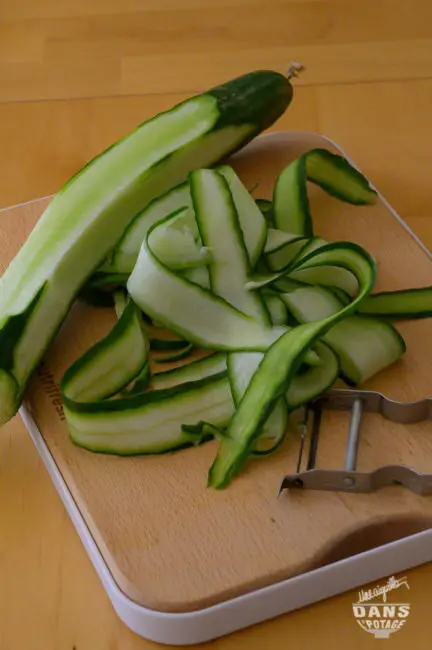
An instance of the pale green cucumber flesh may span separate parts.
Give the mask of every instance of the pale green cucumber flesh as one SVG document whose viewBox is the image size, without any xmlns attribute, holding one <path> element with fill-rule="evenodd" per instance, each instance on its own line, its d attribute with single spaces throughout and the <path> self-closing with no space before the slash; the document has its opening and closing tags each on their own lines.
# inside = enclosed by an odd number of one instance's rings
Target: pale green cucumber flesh
<svg viewBox="0 0 432 650">
<path fill-rule="evenodd" d="M 405 353 L 405 345 L 401 336 L 391 324 L 367 316 L 353 315 L 338 323 L 323 336 L 323 340 L 334 350 L 339 357 L 342 375 L 349 384 L 357 385 L 366 381 L 371 377 L 398 360 Z M 335 314 L 343 308 L 344 304 L 329 290 L 322 287 L 312 287 L 297 290 L 280 296 L 299 323 L 315 321 Z"/>
<path fill-rule="evenodd" d="M 318 185 L 328 193 L 341 200 L 356 205 L 367 205 L 376 202 L 377 197 L 377 193 L 370 185 L 366 178 L 355 168 L 350 164 L 346 158 L 338 154 L 334 154 L 326 149 L 314 149 L 306 154 L 306 163 L 308 180 Z"/>
<path fill-rule="evenodd" d="M 302 239 L 306 241 L 306 240 L 303 236 L 285 232 L 284 231 L 272 228 L 268 228 L 266 242 L 264 248 L 264 254 L 268 254 L 280 249 L 289 244 Z"/>
<path fill-rule="evenodd" d="M 354 296 L 358 289 L 358 284 L 354 275 L 346 269 L 328 266 L 317 269 L 305 269 L 294 272 L 288 276 L 295 280 L 306 283 L 340 288 L 350 296 Z"/>
<path fill-rule="evenodd" d="M 225 426 L 232 414 L 234 408 L 228 380 L 225 372 L 190 384 L 186 383 L 170 389 L 152 391 L 139 395 L 107 402 L 101 407 L 98 403 L 86 405 L 87 409 L 83 411 L 73 411 L 65 406 L 71 438 L 77 444 L 90 450 L 120 455 L 137 454 L 159 454 L 203 442 L 203 437 L 186 432 L 181 426 L 192 425 L 201 420 L 207 421 L 216 426 Z"/>
<path fill-rule="evenodd" d="M 276 326 L 281 325 L 287 325 L 287 309 L 285 304 L 278 295 L 265 295 L 264 298 L 268 311 L 269 311 L 272 324 Z"/>
<path fill-rule="evenodd" d="M 398 320 L 407 319 L 427 318 L 432 317 L 432 286 L 388 292 L 383 292 L 372 294 L 360 305 L 359 312 L 364 314 Z"/>
<path fill-rule="evenodd" d="M 301 156 L 285 168 L 279 176 L 275 184 L 273 196 L 274 224 L 276 228 L 289 233 L 310 237 L 313 235 L 313 228 L 307 192 L 307 185 L 306 162 L 305 157 Z"/>
<path fill-rule="evenodd" d="M 359 294 L 350 304 L 343 307 L 339 312 L 321 320 L 299 325 L 280 337 L 266 352 L 230 422 L 220 443 L 217 455 L 209 471 L 208 484 L 216 488 L 224 488 L 241 468 L 259 436 L 276 400 L 288 391 L 290 384 L 305 356 L 307 350 L 339 321 L 354 313 L 358 304 L 372 291 L 376 275 L 375 263 L 369 254 L 359 246 L 342 242 L 328 245 L 313 252 L 298 263 L 299 268 L 322 264 L 341 265 L 356 274 L 359 284 Z"/>
<path fill-rule="evenodd" d="M 100 157 L 80 175 L 67 185 L 52 202 L 25 244 L 6 271 L 0 282 L 0 310 L 3 328 L 13 314 L 23 315 L 25 330 L 24 334 L 16 339 L 13 348 L 13 368 L 8 370 L 15 377 L 20 389 L 18 403 L 5 410 L 12 411 L 17 409 L 28 379 L 63 321 L 74 299 L 87 278 L 100 264 L 121 236 L 127 224 L 144 202 L 182 180 L 193 167 L 215 162 L 228 151 L 237 147 L 248 136 L 251 126 L 226 127 L 217 133 L 206 133 L 217 118 L 217 107 L 209 112 L 209 102 L 205 99 L 200 110 L 193 104 L 189 110 L 183 108 L 177 121 L 178 136 L 172 135 L 167 144 L 158 149 L 159 159 L 155 158 L 155 150 L 139 159 L 138 169 L 132 166 L 137 164 L 135 157 L 144 146 L 140 136 L 138 152 L 134 144 L 131 152 L 125 144 L 128 160 L 119 172 L 119 162 L 116 158 L 111 165 L 104 163 L 104 156 Z M 24 315 L 28 306 L 43 286 L 43 291 L 29 318 Z M 174 125 L 162 120 L 165 135 L 170 135 Z M 110 185 L 107 173 L 118 174 Z M 147 138 L 150 147 L 155 136 L 153 132 Z M 157 141 L 161 138 L 160 127 L 156 126 Z M 115 146 L 105 155 L 114 157 Z"/>
<path fill-rule="evenodd" d="M 305 238 L 300 238 L 297 235 L 292 241 L 288 242 L 283 246 L 267 254 L 265 259 L 269 269 L 276 272 L 286 268 L 301 252 L 308 244 L 310 240 Z"/>
<path fill-rule="evenodd" d="M 216 458 L 209 470 L 208 485 L 217 488 L 224 488 L 241 468 L 262 432 L 265 423 L 273 409 L 276 399 L 284 394 L 289 387 L 289 382 L 300 365 L 304 353 L 310 343 L 320 331 L 321 323 L 314 323 L 300 326 L 280 337 L 264 356 L 258 369 L 253 376 L 243 397 L 228 425 L 225 436 L 221 440 Z"/>
<path fill-rule="evenodd" d="M 364 383 L 370 378 L 399 360 L 404 355 L 406 348 L 403 338 L 391 324 L 368 316 L 354 315 L 342 322 L 337 324 L 322 338 L 339 356 L 342 376 L 348 384 L 356 386 Z"/>
<path fill-rule="evenodd" d="M 212 251 L 212 260 L 209 266 L 210 281 L 212 290 L 242 312 L 252 316 L 265 326 L 270 324 L 269 316 L 259 292 L 249 293 L 245 287 L 251 268 L 239 217 L 237 206 L 242 202 L 238 199 L 235 203 L 233 187 L 237 187 L 237 197 L 244 193 L 250 200 L 250 196 L 237 178 L 235 184 L 230 184 L 215 170 L 199 170 L 191 173 L 190 180 L 194 210 L 203 243 Z M 248 352 L 228 354 L 228 371 L 235 404 L 239 401 L 262 357 L 260 353 Z M 287 421 L 286 406 L 282 397 L 275 406 L 267 421 L 263 436 L 278 440 L 284 435 Z M 250 209 L 245 212 L 252 219 L 254 214 Z"/>
<path fill-rule="evenodd" d="M 211 260 L 211 256 L 208 250 L 202 246 L 198 232 L 195 226 L 195 219 L 189 208 L 180 208 L 166 218 L 153 229 L 149 240 L 149 244 L 156 255 L 164 265 L 173 270 L 180 270 L 208 264 Z"/>
<path fill-rule="evenodd" d="M 147 363 L 149 344 L 141 325 L 141 318 L 139 310 L 133 302 L 129 301 L 115 326 L 105 338 L 98 342 L 83 355 L 67 370 L 62 379 L 61 388 L 67 402 L 84 402 L 102 400 L 115 394 L 122 389 L 135 377 L 139 374 Z"/>
<path fill-rule="evenodd" d="M 211 290 L 241 312 L 258 320 L 265 325 L 270 325 L 268 314 L 259 292 L 249 293 L 245 288 L 251 270 L 247 252 L 232 191 L 226 179 L 217 170 L 204 169 L 191 172 L 190 183 L 194 212 L 202 242 L 211 252 L 211 259 L 208 266 Z"/>
<path fill-rule="evenodd" d="M 267 224 L 261 212 L 252 197 L 231 166 L 221 166 L 218 169 L 225 178 L 228 184 L 237 213 L 244 242 L 248 255 L 250 265 L 253 269 L 261 255 L 264 248 L 267 236 Z"/>
<path fill-rule="evenodd" d="M 294 376 L 286 393 L 286 402 L 289 410 L 293 410 L 307 403 L 318 395 L 329 389 L 334 384 L 338 377 L 340 368 L 338 358 L 329 346 L 320 341 L 316 343 L 314 348 L 322 362 L 321 364 L 309 369 L 305 372 Z"/>
<path fill-rule="evenodd" d="M 156 197 L 145 209 L 136 215 L 126 230 L 121 240 L 114 250 L 110 258 L 99 270 L 107 272 L 113 270 L 120 273 L 126 273 L 130 274 L 136 262 L 142 242 L 147 232 L 151 226 L 177 210 L 186 207 L 190 207 L 191 202 L 190 197 L 189 185 L 187 182 L 173 188 L 161 196 Z"/>
<path fill-rule="evenodd" d="M 148 243 L 149 232 L 142 247 L 135 267 L 127 283 L 128 292 L 136 303 L 155 320 L 162 323 L 168 328 L 196 345 L 217 350 L 236 350 L 265 351 L 274 340 L 275 335 L 281 335 L 285 329 L 266 327 L 236 309 L 223 299 L 209 291 L 175 274 L 160 263 L 150 250 Z"/>
<path fill-rule="evenodd" d="M 258 368 L 264 356 L 264 353 L 253 353 L 232 353 L 227 355 L 227 366 L 229 379 L 232 393 L 236 408 L 241 401 L 249 385 L 254 374 Z M 274 405 L 264 426 L 260 437 L 278 441 L 284 436 L 287 424 L 287 409 L 285 400 L 282 396 Z"/>
<path fill-rule="evenodd" d="M 343 157 L 327 150 L 318 148 L 307 152 L 288 165 L 280 174 L 275 184 L 273 198 L 274 220 L 276 228 L 309 237 L 313 236 L 313 225 L 307 189 L 307 180 L 318 185 L 329 194 L 343 201 L 357 205 L 364 205 L 374 203 L 377 197 L 366 178 Z"/>
<path fill-rule="evenodd" d="M 171 388 L 182 383 L 193 382 L 215 375 L 226 372 L 227 370 L 227 358 L 225 353 L 214 353 L 208 356 L 174 369 L 154 374 L 151 379 L 151 387 L 158 390 Z"/>
<path fill-rule="evenodd" d="M 210 289 L 210 280 L 208 268 L 205 266 L 199 266 L 184 270 L 182 273 L 183 277 L 191 282 L 196 284 L 205 289 Z"/>
</svg>

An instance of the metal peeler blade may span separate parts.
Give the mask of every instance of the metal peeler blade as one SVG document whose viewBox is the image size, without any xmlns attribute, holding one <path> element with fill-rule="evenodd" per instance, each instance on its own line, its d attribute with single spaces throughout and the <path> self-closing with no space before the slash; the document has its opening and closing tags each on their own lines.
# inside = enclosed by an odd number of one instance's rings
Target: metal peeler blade
<svg viewBox="0 0 432 650">
<path fill-rule="evenodd" d="M 314 416 L 308 461 L 305 471 L 301 472 L 304 438 L 300 449 L 296 473 L 286 475 L 281 482 L 279 494 L 286 489 L 304 489 L 366 493 L 375 491 L 380 488 L 395 485 L 402 486 L 420 495 L 432 495 L 432 474 L 421 474 L 404 465 L 386 465 L 369 472 L 356 471 L 357 458 L 360 439 L 361 420 L 363 412 L 376 413 L 394 422 L 409 424 L 432 419 L 432 399 L 428 398 L 414 402 L 398 402 L 390 399 L 380 393 L 374 391 L 333 389 L 312 401 L 308 406 Z M 337 470 L 314 469 L 318 443 L 321 415 L 323 410 L 342 410 L 351 412 L 344 470 Z"/>
</svg>

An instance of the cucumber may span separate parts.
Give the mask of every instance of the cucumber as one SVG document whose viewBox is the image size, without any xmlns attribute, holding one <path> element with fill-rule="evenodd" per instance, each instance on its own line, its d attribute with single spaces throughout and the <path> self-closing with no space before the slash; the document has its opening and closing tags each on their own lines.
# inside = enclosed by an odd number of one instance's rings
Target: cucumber
<svg viewBox="0 0 432 650">
<path fill-rule="evenodd" d="M 271 250 L 265 257 L 266 262 L 269 269 L 276 272 L 286 269 L 308 245 L 311 240 L 308 238 L 299 237 L 299 236 L 286 233 L 290 240 L 285 242 L 284 244 Z M 283 231 L 275 231 L 279 233 Z"/>
<path fill-rule="evenodd" d="M 354 296 L 357 292 L 358 286 L 354 275 L 347 270 L 341 267 L 322 266 L 318 269 L 312 268 L 297 270 L 287 274 L 285 278 L 308 284 L 316 284 L 328 286 L 335 286 L 341 289 L 350 296 Z M 328 242 L 319 237 L 312 237 L 308 239 L 292 235 L 288 236 L 294 239 L 277 249 L 271 252 L 266 258 L 270 269 L 276 271 L 289 271 L 289 267 L 296 264 L 300 260 L 314 250 L 322 246 L 325 246 Z M 276 231 L 280 233 L 283 231 Z"/>
<path fill-rule="evenodd" d="M 227 358 L 225 353 L 214 353 L 207 356 L 173 369 L 157 373 L 152 376 L 151 385 L 154 389 L 162 389 L 171 388 L 178 385 L 198 381 L 216 375 L 227 373 Z"/>
<path fill-rule="evenodd" d="M 153 199 L 146 208 L 138 213 L 131 221 L 117 245 L 98 270 L 98 274 L 125 274 L 129 276 L 136 262 L 141 244 L 150 227 L 167 216 L 183 208 L 191 207 L 190 191 L 188 181 L 174 187 Z"/>
<path fill-rule="evenodd" d="M 347 383 L 355 386 L 367 381 L 371 377 L 398 360 L 405 353 L 406 347 L 401 335 L 391 324 L 375 318 L 355 314 L 344 319 L 323 335 L 322 339 L 339 357 L 342 376 Z M 337 313 L 346 305 L 331 291 L 322 287 L 311 287 L 298 289 L 286 294 L 281 294 L 281 298 L 299 323 L 313 322 L 320 319 L 327 318 Z"/>
<path fill-rule="evenodd" d="M 308 239 L 298 235 L 294 235 L 283 231 L 272 228 L 268 228 L 266 242 L 264 248 L 264 253 L 268 255 L 277 251 L 295 242 L 302 242 L 303 244 L 307 243 Z"/>
<path fill-rule="evenodd" d="M 170 215 L 170 218 L 165 220 L 163 226 L 157 229 L 153 230 L 150 244 L 155 253 L 158 257 L 168 268 L 176 270 L 182 270 L 199 266 L 207 265 L 211 259 L 210 251 L 204 247 L 195 226 L 195 219 L 190 214 L 190 209 L 186 208 L 181 208 Z"/>
<path fill-rule="evenodd" d="M 66 371 L 60 385 L 64 410 L 71 439 L 74 443 L 89 450 L 120 455 L 162 453 L 204 442 L 208 437 L 206 433 L 193 434 L 183 429 L 183 425 L 193 424 L 198 414 L 218 426 L 226 425 L 234 409 L 229 382 L 225 355 L 213 355 L 176 370 L 149 376 L 148 361 L 149 343 L 142 326 L 139 310 L 130 298 L 123 302 L 120 295 L 116 293 L 116 307 L 118 321 L 110 333 L 91 348 Z M 118 393 L 124 396 L 108 399 Z M 153 390 L 145 390 L 150 385 Z"/>
<path fill-rule="evenodd" d="M 239 223 L 248 257 L 250 267 L 254 268 L 261 256 L 267 237 L 267 224 L 261 212 L 247 190 L 234 171 L 232 167 L 226 166 L 220 167 L 220 172 L 226 179 L 237 212 Z"/>
<path fill-rule="evenodd" d="M 235 308 L 253 318 L 265 328 L 271 325 L 270 315 L 260 292 L 248 292 L 245 287 L 251 271 L 251 266 L 259 255 L 266 239 L 266 228 L 265 223 L 246 190 L 237 178 L 235 184 L 230 185 L 218 171 L 208 170 L 197 170 L 190 174 L 191 193 L 199 231 L 203 242 L 212 252 L 212 260 L 209 266 L 210 285 L 213 292 L 226 300 Z M 260 352 L 237 353 L 228 355 L 228 373 L 235 406 L 239 403 L 247 387 L 263 356 Z M 282 399 L 275 406 L 268 420 L 263 435 L 278 440 L 283 436 L 286 426 L 286 405 Z M 262 234 L 255 240 L 261 243 L 258 249 L 252 247 L 249 253 L 246 245 L 249 229 L 254 228 L 255 224 L 264 226 Z M 236 205 L 241 207 L 252 221 L 245 222 L 246 230 L 242 228 Z M 248 203 L 238 198 L 248 196 Z M 237 195 L 237 204 L 233 201 Z"/>
<path fill-rule="evenodd" d="M 228 425 L 225 434 L 221 439 L 216 457 L 210 469 L 208 477 L 208 485 L 218 489 L 226 487 L 243 466 L 261 433 L 264 425 L 273 409 L 277 399 L 287 391 L 308 350 L 339 321 L 353 314 L 360 303 L 371 292 L 374 285 L 376 274 L 375 261 L 361 246 L 341 242 L 328 245 L 314 251 L 298 263 L 299 269 L 323 265 L 342 266 L 354 273 L 359 284 L 359 294 L 353 301 L 334 314 L 322 319 L 300 325 L 283 334 L 265 353 L 259 366 L 252 378 L 242 399 Z"/>
<path fill-rule="evenodd" d="M 276 121 L 286 110 L 292 100 L 292 87 L 289 79 L 274 71 L 256 71 L 237 78 L 189 99 L 147 121 L 91 161 L 68 182 L 50 203 L 31 234 L 2 277 L 0 287 L 0 424 L 8 421 L 18 410 L 30 377 L 67 314 L 75 298 L 93 272 L 105 262 L 136 214 L 160 194 L 185 181 L 189 172 L 193 169 L 214 164 L 240 148 Z"/>
<path fill-rule="evenodd" d="M 191 172 L 190 182 L 193 205 L 201 240 L 211 253 L 211 260 L 208 266 L 211 290 L 241 312 L 256 319 L 265 325 L 270 325 L 270 319 L 264 303 L 259 293 L 249 292 L 244 288 L 252 269 L 238 213 L 230 187 L 224 176 L 215 170 L 202 169 Z M 265 227 L 265 222 L 257 209 L 260 220 Z M 258 255 L 256 250 L 254 256 Z"/>
<path fill-rule="evenodd" d="M 118 298 L 116 303 L 118 318 L 117 323 L 107 336 L 93 346 L 73 364 L 68 369 L 63 376 L 60 387 L 63 394 L 66 406 L 71 405 L 73 409 L 76 403 L 102 400 L 112 396 L 127 387 L 129 383 L 143 371 L 148 361 L 149 343 L 142 326 L 140 311 L 130 298 L 124 307 Z"/>
<path fill-rule="evenodd" d="M 294 376 L 285 395 L 288 410 L 292 411 L 306 404 L 318 395 L 331 388 L 331 387 L 337 379 L 340 371 L 339 361 L 337 356 L 329 346 L 320 341 L 315 344 L 315 349 L 322 363 L 314 367 L 307 368 L 305 372 Z"/>
<path fill-rule="evenodd" d="M 397 320 L 408 319 L 416 319 L 432 317 L 432 286 L 388 292 L 383 292 L 372 294 L 359 306 L 359 313 Z"/>
<path fill-rule="evenodd" d="M 275 253 L 283 252 L 300 242 L 300 249 L 289 254 L 289 262 L 282 268 L 271 274 L 258 275 L 252 276 L 247 286 L 256 288 L 270 284 L 275 285 L 272 287 L 283 291 L 282 287 L 288 287 L 297 285 L 314 284 L 335 286 L 350 296 L 356 296 L 358 289 L 358 284 L 355 275 L 341 263 L 339 266 L 333 266 L 321 264 L 317 267 L 312 266 L 300 267 L 301 261 L 309 256 L 312 252 L 328 245 L 326 241 L 319 237 L 311 237 L 313 238 L 295 241 Z"/>
<path fill-rule="evenodd" d="M 285 328 L 273 328 L 238 310 L 227 301 L 210 290 L 202 287 L 183 276 L 178 275 L 163 265 L 151 249 L 149 242 L 152 230 L 159 227 L 163 221 L 152 227 L 144 240 L 137 262 L 127 284 L 127 290 L 138 306 L 154 320 L 161 323 L 166 327 L 195 345 L 221 351 L 264 351 L 271 345 L 277 336 L 284 332 Z"/>
<path fill-rule="evenodd" d="M 148 207 L 138 214 L 126 230 L 122 238 L 114 250 L 96 273 L 97 283 L 103 282 L 104 274 L 110 277 L 117 275 L 128 277 L 134 268 L 142 242 L 150 228 L 156 223 L 166 218 L 168 214 L 174 214 L 183 210 L 181 221 L 184 226 L 192 230 L 192 235 L 195 235 L 195 223 L 189 183 L 186 182 L 170 190 L 150 203 Z M 238 214 L 246 245 L 252 264 L 256 263 L 261 253 L 266 236 L 267 229 L 265 220 L 252 198 L 244 187 L 231 167 L 224 165 L 216 168 L 227 180 Z M 175 250 L 178 255 L 182 249 L 172 241 L 166 243 L 166 248 Z M 167 258 L 170 268 L 185 268 L 184 264 L 176 265 L 177 261 L 170 265 Z M 95 282 L 91 277 L 90 283 L 94 286 Z"/>
<path fill-rule="evenodd" d="M 158 355 L 155 359 L 158 363 L 169 363 L 187 358 L 191 354 L 195 347 L 192 343 L 188 343 L 182 348 L 162 355 Z"/>
<path fill-rule="evenodd" d="M 288 316 L 287 315 L 287 310 L 286 306 L 281 298 L 276 294 L 268 294 L 264 296 L 264 300 L 271 318 L 272 325 L 286 325 Z"/>
<path fill-rule="evenodd" d="M 232 414 L 234 408 L 230 388 L 225 373 L 220 373 L 188 384 L 184 383 L 168 389 L 154 390 L 123 398 L 79 404 L 65 400 L 65 407 L 71 439 L 78 445 L 89 450 L 118 455 L 145 454 L 159 454 L 203 443 L 207 438 L 202 434 L 193 434 L 185 430 L 182 425 L 195 424 L 198 417 L 211 421 L 216 426 L 225 426 Z"/>
<path fill-rule="evenodd" d="M 161 339 L 155 338 L 150 338 L 150 347 L 152 351 L 178 351 L 183 349 L 188 343 L 187 341 L 177 338 L 165 338 Z"/>
<path fill-rule="evenodd" d="M 306 153 L 307 161 L 307 172 L 308 180 L 316 184 L 327 193 L 342 201 L 355 205 L 361 206 L 368 205 L 375 203 L 377 199 L 377 192 L 373 189 L 365 176 L 351 164 L 348 161 L 344 156 L 332 153 L 326 149 L 321 148 L 317 148 Z"/>
<path fill-rule="evenodd" d="M 274 223 L 276 228 L 290 233 L 309 237 L 313 236 L 313 223 L 310 208 L 307 187 L 308 180 L 318 185 L 329 194 L 343 201 L 356 205 L 366 205 L 374 203 L 377 198 L 377 194 L 364 176 L 343 157 L 332 153 L 325 149 L 316 148 L 304 154 L 292 162 L 280 173 L 275 184 L 273 195 L 273 203 Z"/>
<path fill-rule="evenodd" d="M 192 173 L 190 178 L 195 217 L 198 221 L 202 241 L 210 248 L 212 260 L 209 270 L 209 288 L 201 286 L 186 275 L 179 275 L 164 265 L 152 251 L 150 243 L 153 231 L 164 226 L 164 220 L 154 224 L 146 234 L 135 267 L 128 280 L 127 289 L 132 298 L 146 314 L 183 338 L 202 348 L 222 351 L 249 352 L 265 351 L 288 328 L 283 326 L 273 327 L 264 303 L 258 294 L 248 294 L 246 281 L 250 264 L 249 251 L 246 251 L 246 233 L 240 232 L 239 225 L 242 201 L 233 202 L 239 194 L 217 170 L 202 169 Z M 317 355 L 311 351 L 306 356 L 307 363 L 317 363 Z M 211 200 L 212 210 L 204 209 L 207 200 Z M 224 248 L 229 246 L 231 251 L 229 259 Z M 255 248 L 251 247 L 251 255 L 255 253 Z M 227 264 L 232 272 L 226 272 Z"/>
<path fill-rule="evenodd" d="M 301 201 L 308 179 L 353 205 L 373 202 L 376 195 L 356 169 L 325 151 L 314 150 L 293 163 L 279 178 L 279 204 L 254 199 L 231 167 L 214 164 L 218 155 L 241 145 L 270 118 L 248 121 L 255 107 L 246 108 L 231 87 L 232 101 L 245 111 L 242 117 L 227 116 L 229 95 L 219 90 L 205 93 L 158 117 L 121 142 L 131 155 L 125 157 L 122 144 L 100 157 L 70 183 L 70 200 L 59 204 L 59 222 L 67 227 L 64 233 L 54 223 L 55 210 L 41 223 L 39 245 L 34 237 L 29 246 L 30 270 L 15 278 L 25 297 L 8 295 L 3 284 L 1 298 L 10 311 L 0 335 L 0 364 L 1 417 L 6 418 L 19 401 L 26 378 L 17 374 L 27 349 L 30 366 L 39 356 L 75 297 L 100 292 L 110 296 L 118 320 L 112 331 L 67 369 L 60 384 L 64 412 L 72 442 L 89 450 L 117 455 L 166 453 L 215 438 L 220 445 L 208 475 L 208 486 L 225 488 L 247 459 L 271 455 L 284 441 L 289 414 L 330 388 L 339 376 L 356 386 L 400 358 L 406 350 L 402 337 L 388 320 L 392 316 L 424 317 L 430 314 L 430 288 L 372 295 L 376 274 L 376 261 L 360 246 L 347 242 L 328 243 L 309 230 Z M 159 364 L 187 359 L 181 367 L 156 373 Z M 142 128 L 154 146 L 141 152 Z M 42 260 L 50 236 L 55 238 L 52 255 Z M 288 229 L 292 215 L 297 219 L 297 232 Z M 90 259 L 90 248 L 101 241 L 96 256 Z M 70 203 L 72 219 L 68 224 L 64 213 Z M 47 324 L 48 309 L 53 311 L 53 323 Z M 31 350 L 29 333 L 35 337 L 35 348 Z"/>
<path fill-rule="evenodd" d="M 208 268 L 203 266 L 195 267 L 194 268 L 186 269 L 182 274 L 183 277 L 191 282 L 196 284 L 205 289 L 210 289 L 210 280 L 209 275 Z"/>
<path fill-rule="evenodd" d="M 266 220 L 268 225 L 272 225 L 274 217 L 273 212 L 273 206 L 271 200 L 260 198 L 256 198 L 255 202 L 257 206 Z"/>
</svg>

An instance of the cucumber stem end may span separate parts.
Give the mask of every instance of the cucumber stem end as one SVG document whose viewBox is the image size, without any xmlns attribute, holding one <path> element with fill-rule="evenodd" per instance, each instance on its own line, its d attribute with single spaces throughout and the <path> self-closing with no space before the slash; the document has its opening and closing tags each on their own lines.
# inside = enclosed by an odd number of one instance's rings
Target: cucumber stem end
<svg viewBox="0 0 432 650">
<path fill-rule="evenodd" d="M 287 77 L 289 80 L 300 75 L 300 73 L 304 71 L 306 67 L 302 64 L 296 61 L 292 61 L 289 66 L 288 69 L 287 73 Z"/>
</svg>

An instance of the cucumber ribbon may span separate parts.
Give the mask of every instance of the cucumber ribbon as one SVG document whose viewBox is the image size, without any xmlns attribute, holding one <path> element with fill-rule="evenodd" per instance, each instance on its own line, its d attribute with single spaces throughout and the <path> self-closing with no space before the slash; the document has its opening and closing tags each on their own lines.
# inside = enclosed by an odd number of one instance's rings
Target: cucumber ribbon
<svg viewBox="0 0 432 650">
<path fill-rule="evenodd" d="M 250 457 L 264 456 L 276 450 L 284 438 L 290 413 L 333 384 L 342 370 L 338 356 L 324 338 L 333 327 L 358 312 L 370 313 L 397 312 L 397 299 L 388 294 L 371 296 L 376 277 L 376 262 L 364 248 L 349 242 L 329 243 L 315 235 L 307 223 L 309 216 L 305 181 L 310 180 L 342 200 L 361 205 L 374 202 L 376 195 L 362 175 L 341 158 L 317 149 L 296 160 L 279 176 L 274 193 L 271 224 L 267 222 L 259 202 L 255 202 L 230 167 L 191 171 L 187 182 L 157 199 L 137 218 L 99 274 L 111 279 L 120 273 L 124 286 L 114 294 L 118 321 L 110 333 L 90 349 L 68 369 L 61 382 L 64 409 L 71 438 L 76 444 L 91 450 L 117 454 L 162 453 L 214 439 L 220 444 L 208 476 L 209 487 L 225 488 Z M 288 292 L 315 284 L 328 284 L 335 293 L 336 310 L 308 322 L 290 321 Z M 193 358 L 179 368 L 154 373 L 152 351 L 164 353 L 157 361 L 174 361 L 193 354 Z M 143 315 L 175 333 L 176 339 L 152 338 Z M 411 311 L 425 315 L 423 289 L 410 302 Z M 402 354 L 402 346 L 395 351 L 394 359 Z"/>
</svg>

